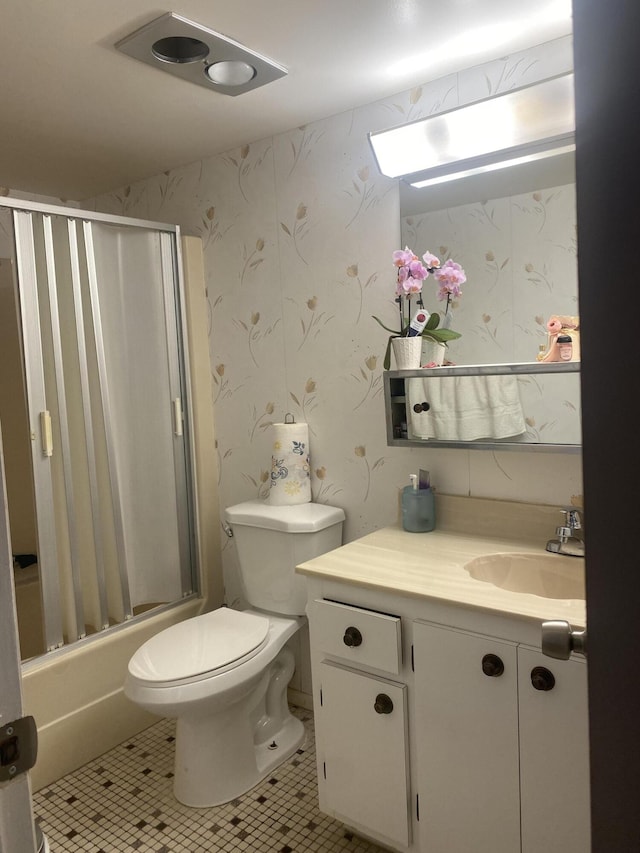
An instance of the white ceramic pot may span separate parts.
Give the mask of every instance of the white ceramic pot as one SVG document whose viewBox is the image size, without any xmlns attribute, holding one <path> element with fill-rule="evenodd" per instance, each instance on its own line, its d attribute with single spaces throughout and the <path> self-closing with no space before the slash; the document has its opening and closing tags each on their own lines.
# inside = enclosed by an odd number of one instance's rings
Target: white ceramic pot
<svg viewBox="0 0 640 853">
<path fill-rule="evenodd" d="M 420 336 L 415 336 L 411 337 L 396 337 L 391 340 L 397 370 L 404 370 L 417 369 L 421 367 L 422 340 Z"/>
<path fill-rule="evenodd" d="M 446 352 L 446 345 L 424 337 L 422 338 L 421 361 L 421 365 L 435 364 L 440 366 L 444 363 Z"/>
</svg>

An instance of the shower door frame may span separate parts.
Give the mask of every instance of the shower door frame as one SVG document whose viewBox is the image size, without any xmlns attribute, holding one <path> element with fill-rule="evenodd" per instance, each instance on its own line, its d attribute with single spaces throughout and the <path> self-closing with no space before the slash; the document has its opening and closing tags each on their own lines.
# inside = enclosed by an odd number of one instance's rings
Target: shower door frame
<svg viewBox="0 0 640 853">
<path fill-rule="evenodd" d="M 0 668 L 2 672 L 2 688 L 0 692 L 0 738 L 4 738 L 5 726 L 23 716 L 23 707 L 15 593 L 13 582 L 12 562 L 7 499 L 5 483 L 1 428 L 0 424 Z M 4 853 L 25 853 L 36 850 L 36 844 L 29 772 L 15 777 L 12 781 L 0 783 L 0 850 Z"/>
<path fill-rule="evenodd" d="M 178 337 L 177 344 L 178 360 L 171 365 L 172 380 L 178 378 L 183 398 L 171 401 L 175 419 L 174 434 L 180 436 L 185 425 L 184 439 L 187 443 L 183 456 L 186 466 L 185 474 L 178 474 L 176 484 L 182 481 L 189 508 L 179 507 L 180 514 L 190 516 L 191 522 L 185 527 L 179 526 L 179 548 L 182 555 L 188 549 L 191 555 L 191 563 L 181 559 L 180 585 L 183 591 L 181 598 L 161 605 L 134 618 L 142 619 L 148 615 L 161 612 L 199 594 L 197 579 L 200 573 L 197 544 L 199 515 L 195 485 L 195 465 L 193 425 L 191 417 L 184 416 L 192 411 L 192 397 L 186 321 L 186 311 L 181 251 L 180 228 L 176 225 L 62 206 L 1 197 L 0 208 L 12 210 L 15 221 L 20 213 L 62 217 L 68 221 L 70 233 L 74 222 L 80 223 L 90 243 L 92 222 L 158 232 L 161 246 L 160 263 L 165 309 L 173 302 L 173 325 Z M 127 592 L 123 595 L 125 619 L 122 623 L 107 627 L 101 626 L 95 634 L 63 643 L 59 604 L 60 594 L 57 583 L 42 583 L 43 608 L 58 615 L 49 621 L 51 629 L 45 624 L 45 655 L 59 654 L 76 647 L 79 641 L 88 642 L 98 639 L 106 633 L 126 628 L 133 615 Z M 26 322 L 31 328 L 23 327 L 23 346 L 25 352 L 30 339 L 38 349 L 39 321 L 32 311 Z M 41 411 L 44 407 L 44 388 L 36 376 L 35 387 L 43 405 L 33 410 L 29 399 L 29 418 L 33 419 L 35 411 Z M 19 283 L 21 288 L 18 236 L 14 220 L 14 234 Z M 95 267 L 91 268 L 96 258 L 87 256 L 87 262 L 95 296 Z M 38 514 L 38 529 L 42 523 L 48 529 L 53 527 L 52 508 L 48 519 Z M 26 272 L 28 277 L 35 278 L 35 266 L 28 262 Z M 78 258 L 77 245 L 74 250 L 70 240 L 72 262 Z M 47 257 L 48 274 L 51 279 L 51 265 Z M 36 456 L 34 448 L 34 479 L 36 476 Z M 25 357 L 27 374 L 31 370 Z"/>
</svg>

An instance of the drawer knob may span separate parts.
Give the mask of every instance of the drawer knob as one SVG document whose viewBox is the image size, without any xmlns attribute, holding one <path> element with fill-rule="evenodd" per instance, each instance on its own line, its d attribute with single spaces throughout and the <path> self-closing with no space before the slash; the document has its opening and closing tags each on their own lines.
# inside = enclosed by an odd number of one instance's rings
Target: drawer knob
<svg viewBox="0 0 640 853">
<path fill-rule="evenodd" d="M 351 647 L 356 647 L 362 645 L 362 635 L 358 628 L 351 626 L 346 629 L 343 639 L 344 645 Z"/>
<path fill-rule="evenodd" d="M 391 698 L 386 694 L 378 694 L 375 701 L 374 706 L 374 710 L 379 714 L 390 714 L 393 710 L 393 703 Z"/>
<path fill-rule="evenodd" d="M 504 672 L 504 664 L 501 658 L 494 654 L 486 654 L 482 660 L 482 670 L 484 674 L 490 677 L 500 677 Z"/>
<path fill-rule="evenodd" d="M 555 678 L 552 672 L 545 667 L 539 666 L 533 668 L 531 672 L 531 683 L 536 690 L 543 691 L 549 691 L 553 689 L 555 685 Z"/>
</svg>

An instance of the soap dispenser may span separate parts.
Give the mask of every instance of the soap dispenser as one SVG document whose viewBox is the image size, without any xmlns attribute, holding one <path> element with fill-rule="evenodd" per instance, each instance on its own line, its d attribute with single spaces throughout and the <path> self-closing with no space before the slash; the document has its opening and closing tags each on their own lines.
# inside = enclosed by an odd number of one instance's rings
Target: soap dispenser
<svg viewBox="0 0 640 853">
<path fill-rule="evenodd" d="M 402 525 L 404 530 L 410 532 L 429 532 L 435 529 L 435 503 L 433 491 L 430 486 L 419 488 L 417 474 L 409 474 L 410 485 L 403 488 L 401 504 L 402 514 Z"/>
</svg>

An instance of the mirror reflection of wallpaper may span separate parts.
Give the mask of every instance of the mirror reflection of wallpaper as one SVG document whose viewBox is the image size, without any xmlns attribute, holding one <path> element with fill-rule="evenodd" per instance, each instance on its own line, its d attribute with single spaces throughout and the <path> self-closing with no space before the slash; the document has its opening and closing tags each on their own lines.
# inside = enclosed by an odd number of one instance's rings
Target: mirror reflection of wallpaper
<svg viewBox="0 0 640 853">
<path fill-rule="evenodd" d="M 580 445 L 582 440 L 580 410 L 580 373 L 549 375 L 531 374 L 517 376 L 518 385 L 526 427 L 524 441 Z"/>
<path fill-rule="evenodd" d="M 552 314 L 577 315 L 577 260 L 575 184 L 504 198 L 500 198 L 402 218 L 402 243 L 421 256 L 427 249 L 444 260 L 450 256 L 462 265 L 467 275 L 461 298 L 453 305 L 451 326 L 463 336 L 449 344 L 449 358 L 457 364 L 484 364 L 534 361 L 541 345 L 547 344 L 546 322 Z M 443 304 L 435 298 L 437 289 L 428 278 L 423 290 L 427 310 L 441 312 Z"/>
<path fill-rule="evenodd" d="M 419 88 L 249 144 L 115 191 L 92 202 L 97 210 L 180 224 L 184 232 L 202 237 L 208 291 L 212 396 L 216 423 L 221 507 L 267 494 L 271 460 L 269 426 L 291 412 L 297 420 L 309 422 L 313 499 L 346 509 L 345 542 L 397 520 L 399 490 L 418 467 L 431 469 L 433 483 L 443 492 L 564 505 L 582 490 L 579 457 L 560 454 L 404 449 L 387 447 L 381 366 L 388 335 L 370 318 L 374 313 L 390 323 L 395 320 L 393 252 L 400 244 L 398 185 L 377 173 L 366 133 L 483 96 L 489 84 L 494 92 L 565 70 L 571 40 L 558 41 L 425 84 Z M 234 598 L 237 583 L 230 542 L 225 538 L 225 579 L 229 600 Z"/>
</svg>

